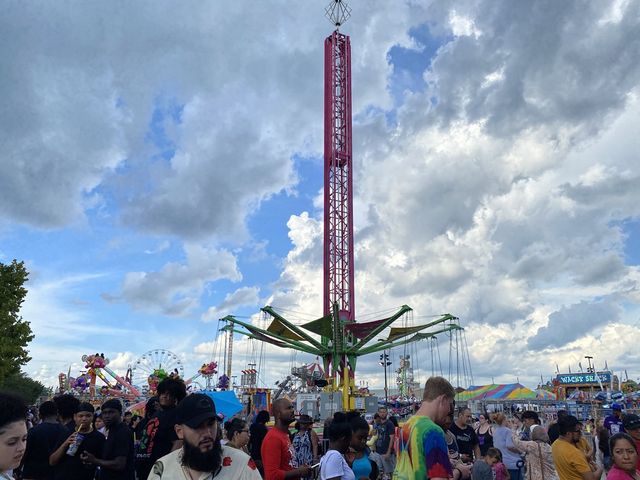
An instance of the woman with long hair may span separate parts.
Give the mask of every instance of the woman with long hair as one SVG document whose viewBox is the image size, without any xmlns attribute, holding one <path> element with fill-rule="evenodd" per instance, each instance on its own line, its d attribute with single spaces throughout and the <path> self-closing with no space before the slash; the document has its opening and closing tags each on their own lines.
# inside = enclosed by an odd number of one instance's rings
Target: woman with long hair
<svg viewBox="0 0 640 480">
<path fill-rule="evenodd" d="M 479 446 L 481 454 L 484 457 L 487 453 L 488 449 L 494 447 L 493 436 L 493 431 L 490 419 L 488 414 L 479 414 L 479 422 L 478 426 L 475 431 L 478 438 Z"/>
</svg>

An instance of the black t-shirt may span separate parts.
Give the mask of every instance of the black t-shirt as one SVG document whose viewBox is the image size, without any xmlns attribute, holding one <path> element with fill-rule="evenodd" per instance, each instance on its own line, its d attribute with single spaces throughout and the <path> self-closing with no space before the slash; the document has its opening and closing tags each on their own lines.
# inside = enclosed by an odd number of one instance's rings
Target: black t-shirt
<svg viewBox="0 0 640 480">
<path fill-rule="evenodd" d="M 478 438 L 472 427 L 468 425 L 461 429 L 454 421 L 448 429 L 455 435 L 460 454 L 465 454 L 473 457 L 474 451 L 474 447 L 479 444 Z"/>
<path fill-rule="evenodd" d="M 268 431 L 266 425 L 261 423 L 255 423 L 250 426 L 250 438 L 249 443 L 250 455 L 253 460 L 261 460 L 261 447 L 264 439 Z"/>
<path fill-rule="evenodd" d="M 93 480 L 95 475 L 96 465 L 84 464 L 80 458 L 81 453 L 86 451 L 94 455 L 98 458 L 101 458 L 104 445 L 106 440 L 103 434 L 94 430 L 89 433 L 82 434 L 84 438 L 80 444 L 78 450 L 74 456 L 70 456 L 65 453 L 59 462 L 55 467 L 55 472 L 54 476 L 55 480 Z M 55 449 L 59 448 L 62 443 L 73 433 L 67 431 L 59 436 Z"/>
<path fill-rule="evenodd" d="M 154 463 L 160 458 L 171 452 L 173 444 L 177 439 L 174 427 L 176 423 L 175 408 L 173 409 L 161 411 L 152 416 L 147 423 L 142 435 L 136 456 L 136 469 L 139 478 L 147 478 Z"/>
<path fill-rule="evenodd" d="M 133 434 L 130 428 L 121 422 L 109 428 L 107 438 L 103 447 L 102 460 L 113 460 L 118 457 L 126 457 L 126 465 L 124 471 L 116 471 L 101 467 L 101 471 L 100 480 L 134 480 L 134 447 Z"/>
<path fill-rule="evenodd" d="M 68 431 L 63 425 L 56 423 L 43 422 L 29 430 L 27 437 L 27 443 L 23 463 L 23 478 L 53 480 L 54 469 L 49 464 L 49 456 L 54 451 L 59 436 L 64 433 L 68 433 Z"/>
<path fill-rule="evenodd" d="M 391 435 L 394 435 L 395 431 L 395 425 L 388 419 L 387 419 L 379 424 L 374 424 L 374 427 L 377 433 L 378 437 L 375 444 L 376 448 L 376 452 L 382 455 L 387 453 L 388 451 L 391 439 Z"/>
</svg>

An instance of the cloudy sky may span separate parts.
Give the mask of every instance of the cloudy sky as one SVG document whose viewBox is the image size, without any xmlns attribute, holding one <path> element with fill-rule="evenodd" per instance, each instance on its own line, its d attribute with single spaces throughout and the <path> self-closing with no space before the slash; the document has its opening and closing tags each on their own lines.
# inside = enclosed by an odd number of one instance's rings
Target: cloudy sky
<svg viewBox="0 0 640 480">
<path fill-rule="evenodd" d="M 269 303 L 300 323 L 321 315 L 323 41 L 333 28 L 323 15 L 327 0 L 290 1 L 3 2 L 0 18 L 0 91 L 0 261 L 25 260 L 31 273 L 23 316 L 36 334 L 26 372 L 51 385 L 59 372 L 78 371 L 82 354 L 104 351 L 120 373 L 146 351 L 163 347 L 181 356 L 188 377 L 202 362 L 221 358 L 220 318 L 229 312 L 264 326 L 258 308 Z M 352 0 L 352 17 L 342 30 L 352 37 L 357 305 L 362 320 L 407 303 L 415 309 L 410 322 L 419 323 L 444 312 L 458 316 L 466 330 L 475 383 L 518 380 L 530 386 L 560 370 L 577 369 L 585 354 L 595 356 L 596 365 L 639 376 L 640 301 L 640 1 L 406 1 Z M 314 359 L 267 348 L 236 337 L 234 371 L 257 359 L 266 385 L 282 377 L 293 364 Z M 382 382 L 375 355 L 360 362 L 358 379 L 378 388 Z M 420 381 L 432 369 L 428 355 L 417 356 Z M 440 356 L 449 357 L 449 339 L 440 339 Z"/>
</svg>

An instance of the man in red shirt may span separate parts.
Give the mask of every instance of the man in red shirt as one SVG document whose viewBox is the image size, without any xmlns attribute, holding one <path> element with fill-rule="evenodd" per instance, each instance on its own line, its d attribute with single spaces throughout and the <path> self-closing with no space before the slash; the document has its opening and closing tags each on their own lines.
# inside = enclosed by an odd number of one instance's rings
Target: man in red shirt
<svg viewBox="0 0 640 480">
<path fill-rule="evenodd" d="M 628 433 L 633 439 L 639 451 L 640 451 L 640 416 L 633 414 L 628 414 L 623 417 L 623 425 L 626 433 Z M 636 469 L 640 469 L 640 454 L 637 460 Z"/>
<path fill-rule="evenodd" d="M 264 480 L 291 480 L 309 476 L 311 471 L 308 465 L 297 466 L 295 462 L 295 457 L 292 444 L 289 435 L 289 426 L 295 419 L 295 414 L 293 405 L 291 401 L 285 398 L 282 398 L 275 401 L 272 406 L 275 420 L 275 426 L 268 431 L 263 441 L 261 449 L 261 454 L 264 467 Z"/>
</svg>

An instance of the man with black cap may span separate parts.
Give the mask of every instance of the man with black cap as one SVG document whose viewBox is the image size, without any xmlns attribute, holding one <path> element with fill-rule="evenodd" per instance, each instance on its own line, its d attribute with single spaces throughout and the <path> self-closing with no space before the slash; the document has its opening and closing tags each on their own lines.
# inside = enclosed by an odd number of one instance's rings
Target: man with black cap
<svg viewBox="0 0 640 480">
<path fill-rule="evenodd" d="M 100 467 L 100 480 L 134 480 L 134 444 L 132 431 L 122 421 L 122 403 L 116 399 L 110 399 L 103 403 L 101 410 L 101 415 L 106 428 L 106 440 L 103 449 L 102 458 L 98 458 L 90 452 L 86 451 L 79 455 L 82 461 Z"/>
<path fill-rule="evenodd" d="M 174 451 L 156 461 L 147 480 L 172 480 L 176 479 L 199 480 L 262 480 L 253 460 L 245 453 L 240 450 L 220 445 L 218 430 L 219 426 L 214 402 L 208 395 L 195 393 L 186 397 L 176 407 L 176 422 L 175 429 L 177 437 L 182 441 L 182 448 Z"/>
<path fill-rule="evenodd" d="M 640 451 L 640 416 L 633 414 L 628 414 L 623 417 L 623 425 L 625 430 L 633 439 L 636 445 L 637 450 Z M 640 470 L 640 455 L 638 455 L 636 466 L 636 470 Z"/>
</svg>

